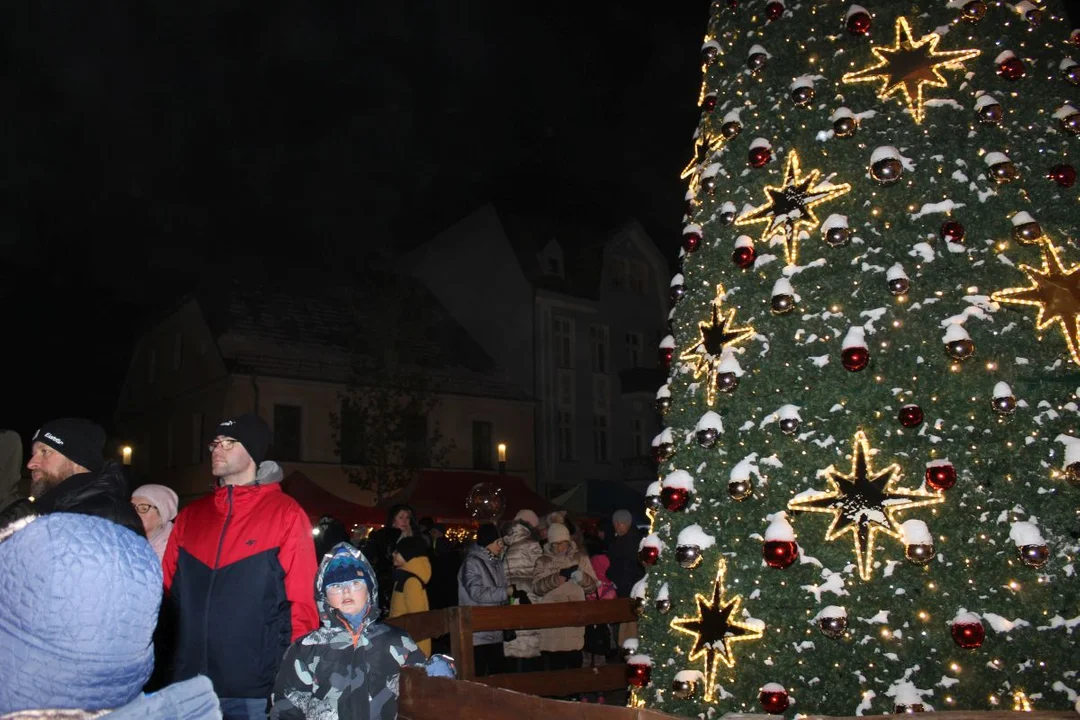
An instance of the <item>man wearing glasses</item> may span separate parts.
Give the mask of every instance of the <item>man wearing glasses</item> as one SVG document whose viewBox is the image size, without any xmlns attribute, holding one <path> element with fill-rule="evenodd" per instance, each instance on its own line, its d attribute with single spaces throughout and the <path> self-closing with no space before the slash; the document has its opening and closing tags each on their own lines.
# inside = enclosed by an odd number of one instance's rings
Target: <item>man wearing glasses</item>
<svg viewBox="0 0 1080 720">
<path fill-rule="evenodd" d="M 268 701 L 280 661 L 290 644 L 319 625 L 313 593 L 316 564 L 310 521 L 300 506 L 280 489 L 281 471 L 276 463 L 264 462 L 273 436 L 266 422 L 253 413 L 222 421 L 210 444 L 212 472 L 218 485 L 214 492 L 192 503 L 178 514 L 163 560 L 165 586 L 176 606 L 179 625 L 175 680 L 183 680 L 201 673 L 211 678 L 225 719 L 266 718 Z"/>
</svg>

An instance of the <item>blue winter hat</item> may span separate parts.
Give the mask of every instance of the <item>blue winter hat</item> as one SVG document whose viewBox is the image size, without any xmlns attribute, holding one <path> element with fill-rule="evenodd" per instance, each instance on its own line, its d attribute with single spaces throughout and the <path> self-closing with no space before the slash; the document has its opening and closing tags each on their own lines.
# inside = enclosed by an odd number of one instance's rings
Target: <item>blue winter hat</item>
<svg viewBox="0 0 1080 720">
<path fill-rule="evenodd" d="M 91 711 L 121 707 L 137 697 L 153 669 L 153 636 L 162 594 L 162 571 L 156 555 L 145 538 L 124 527 L 98 517 L 59 513 L 34 519 L 0 543 L 0 671 L 0 715 L 31 709 L 78 709 Z"/>
<path fill-rule="evenodd" d="M 338 552 L 331 559 L 324 572 L 322 586 L 324 590 L 328 587 L 336 584 L 350 582 L 357 579 L 363 580 L 369 595 L 372 595 L 372 580 L 357 557 L 348 552 Z"/>
</svg>

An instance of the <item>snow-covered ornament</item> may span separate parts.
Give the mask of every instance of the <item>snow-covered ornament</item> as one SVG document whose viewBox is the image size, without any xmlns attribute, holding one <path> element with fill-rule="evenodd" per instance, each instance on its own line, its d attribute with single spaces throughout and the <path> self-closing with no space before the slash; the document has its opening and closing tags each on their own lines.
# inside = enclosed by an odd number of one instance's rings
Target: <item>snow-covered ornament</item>
<svg viewBox="0 0 1080 720">
<path fill-rule="evenodd" d="M 659 361 L 662 367 L 666 368 L 670 368 L 673 359 L 675 346 L 675 341 L 673 336 L 669 334 L 664 337 L 661 341 L 658 348 Z"/>
<path fill-rule="evenodd" d="M 696 192 L 693 188 L 689 188 L 684 196 L 684 200 L 686 203 L 686 207 L 684 212 L 686 217 L 683 219 L 687 219 L 693 215 L 701 204 L 697 198 Z"/>
<path fill-rule="evenodd" d="M 1026 67 L 1023 61 L 1019 58 L 1010 50 L 1005 50 L 995 58 L 996 71 L 999 76 L 1010 81 L 1015 81 L 1023 78 L 1026 74 Z"/>
<path fill-rule="evenodd" d="M 679 512 L 686 508 L 690 501 L 694 491 L 694 478 L 684 470 L 675 470 L 666 476 L 662 483 L 661 502 L 665 509 L 671 512 Z"/>
<path fill-rule="evenodd" d="M 990 152 L 983 158 L 988 167 L 987 172 L 987 177 L 999 185 L 1009 184 L 1019 178 L 1019 171 L 1016 166 L 1009 158 L 1006 154 L 999 152 Z"/>
<path fill-rule="evenodd" d="M 859 36 L 863 36 L 867 35 L 872 25 L 872 18 L 868 11 L 863 7 L 859 5 L 852 5 L 848 9 L 846 17 L 846 25 L 847 31 L 853 35 Z"/>
<path fill-rule="evenodd" d="M 1025 521 L 1013 522 L 1010 529 L 1010 538 L 1016 546 L 1018 555 L 1021 561 L 1030 568 L 1041 568 L 1050 560 L 1051 551 L 1043 538 L 1037 526 L 1033 523 Z"/>
<path fill-rule="evenodd" d="M 826 243 L 831 247 L 836 248 L 846 246 L 850 241 L 850 234 L 848 226 L 848 220 L 846 216 L 837 214 L 830 214 L 822 224 L 821 229 L 822 235 Z"/>
<path fill-rule="evenodd" d="M 789 313 L 796 308 L 796 299 L 794 290 L 789 280 L 785 277 L 781 277 L 774 284 L 772 291 L 770 304 L 772 313 L 776 315 L 781 315 Z"/>
<path fill-rule="evenodd" d="M 987 12 L 987 4 L 982 0 L 971 0 L 963 5 L 961 13 L 961 17 L 964 21 L 971 22 L 977 22 L 983 19 Z"/>
<path fill-rule="evenodd" d="M 898 419 L 902 426 L 906 428 L 915 428 L 922 424 L 924 416 L 920 406 L 916 404 L 904 404 L 898 412 Z"/>
<path fill-rule="evenodd" d="M 1042 11 L 1027 0 L 1022 0 L 1014 6 L 1014 10 L 1020 14 L 1033 28 L 1039 26 L 1042 22 L 1043 16 Z"/>
<path fill-rule="evenodd" d="M 720 132 L 724 139 L 730 141 L 735 139 L 741 132 L 743 128 L 737 111 L 731 111 L 725 115 L 722 121 Z"/>
<path fill-rule="evenodd" d="M 681 530 L 678 536 L 675 557 L 680 566 L 686 569 L 691 569 L 697 566 L 702 558 L 702 552 L 715 544 L 715 538 L 709 535 L 697 524 L 693 524 Z"/>
<path fill-rule="evenodd" d="M 772 158 L 771 143 L 764 138 L 758 137 L 751 144 L 748 154 L 748 165 L 754 168 L 758 169 L 762 168 L 770 162 Z"/>
<path fill-rule="evenodd" d="M 734 203 L 730 201 L 726 201 L 722 205 L 718 214 L 718 218 L 723 225 L 730 225 L 734 222 L 736 215 L 736 208 Z"/>
<path fill-rule="evenodd" d="M 632 687 L 639 688 L 643 688 L 649 685 L 651 678 L 652 661 L 649 656 L 640 654 L 635 654 L 627 658 L 626 669 L 627 684 Z"/>
<path fill-rule="evenodd" d="M 1075 29 L 1070 32 L 1069 41 L 1072 45 L 1076 46 L 1080 46 L 1080 29 Z"/>
<path fill-rule="evenodd" d="M 957 646 L 964 649 L 975 649 L 981 647 L 985 638 L 985 629 L 977 615 L 966 611 L 960 611 L 952 621 L 951 626 L 951 634 Z"/>
<path fill-rule="evenodd" d="M 1047 178 L 1052 180 L 1061 187 L 1067 188 L 1072 187 L 1076 180 L 1077 174 L 1072 165 L 1068 164 L 1057 164 L 1050 169 L 1047 174 Z"/>
<path fill-rule="evenodd" d="M 783 714 L 790 704 L 790 699 L 787 691 L 781 684 L 771 682 L 763 685 L 759 692 L 759 703 L 764 711 L 769 714 L 779 715 Z"/>
<path fill-rule="evenodd" d="M 900 158 L 899 152 L 894 146 L 879 146 L 872 152 L 870 162 L 870 175 L 880 186 L 888 186 L 897 183 L 902 177 L 904 168 Z"/>
<path fill-rule="evenodd" d="M 886 270 L 887 287 L 890 293 L 895 296 L 899 296 L 906 295 L 910 290 L 910 280 L 903 267 L 900 263 L 896 263 Z"/>
<path fill-rule="evenodd" d="M 1012 216 L 1011 221 L 1013 226 L 1012 237 L 1015 241 L 1023 245 L 1030 245 L 1039 244 L 1043 237 L 1043 232 L 1039 223 L 1026 211 L 1021 211 Z"/>
<path fill-rule="evenodd" d="M 704 679 L 703 675 L 700 671 L 692 670 L 684 670 L 677 673 L 672 681 L 671 690 L 672 697 L 676 699 L 683 700 L 689 699 L 695 695 L 697 687 Z"/>
<path fill-rule="evenodd" d="M 1080 64 L 1070 58 L 1065 58 L 1060 65 L 1060 70 L 1062 75 L 1071 85 L 1075 86 L 1080 85 Z"/>
<path fill-rule="evenodd" d="M 947 242 L 954 243 L 962 243 L 966 233 L 964 226 L 959 222 L 955 220 L 947 220 L 941 225 L 940 232 L 940 237 Z"/>
<path fill-rule="evenodd" d="M 680 355 L 680 359 L 692 364 L 694 378 L 705 376 L 705 398 L 708 405 L 713 405 L 718 388 L 718 376 L 726 371 L 722 368 L 727 357 L 734 358 L 730 351 L 732 347 L 754 336 L 755 330 L 750 326 L 736 327 L 735 322 L 735 309 L 726 310 L 722 305 L 726 292 L 722 285 L 718 285 L 716 295 L 711 303 L 711 319 L 698 323 L 699 336 L 697 340 Z"/>
<path fill-rule="evenodd" d="M 842 607 L 833 605 L 829 605 L 824 608 L 815 616 L 814 621 L 821 632 L 825 636 L 833 639 L 841 637 L 846 630 L 848 622 L 846 609 Z"/>
<path fill-rule="evenodd" d="M 688 224 L 683 228 L 682 239 L 682 245 L 687 254 L 691 254 L 697 251 L 701 244 L 702 238 L 701 227 L 696 224 Z"/>
<path fill-rule="evenodd" d="M 1054 113 L 1054 117 L 1058 120 L 1061 128 L 1065 131 L 1073 135 L 1080 134 L 1080 113 L 1071 104 L 1065 104 Z"/>
<path fill-rule="evenodd" d="M 662 614 L 667 614 L 671 608 L 671 603 L 669 595 L 669 587 L 667 583 L 664 583 L 661 587 L 654 602 L 654 605 L 658 612 Z"/>
<path fill-rule="evenodd" d="M 756 73 L 763 69 L 766 65 L 769 58 L 769 55 L 762 45 L 756 44 L 749 49 L 747 59 L 747 66 L 751 72 Z"/>
<path fill-rule="evenodd" d="M 720 55 L 721 47 L 717 40 L 710 38 L 703 43 L 701 50 L 701 59 L 703 64 L 708 65 L 713 64 Z"/>
<path fill-rule="evenodd" d="M 733 351 L 727 349 L 722 356 L 720 364 L 717 368 L 716 385 L 716 390 L 724 394 L 732 394 L 737 388 L 739 383 L 739 379 L 744 373 Z"/>
<path fill-rule="evenodd" d="M 1064 465 L 1065 477 L 1070 484 L 1076 487 L 1080 487 L 1080 439 L 1067 434 L 1060 434 L 1055 439 L 1056 442 L 1060 442 L 1065 446 L 1064 455 Z"/>
<path fill-rule="evenodd" d="M 650 534 L 641 540 L 639 545 L 638 558 L 641 563 L 646 566 L 651 566 L 655 564 L 659 558 L 664 544 L 656 534 Z"/>
<path fill-rule="evenodd" d="M 776 569 L 785 569 L 791 566 L 798 558 L 799 551 L 794 531 L 792 527 L 786 518 L 786 513 L 780 512 L 768 516 L 770 521 L 764 536 L 763 553 L 763 559 L 769 567 Z"/>
<path fill-rule="evenodd" d="M 663 507 L 661 500 L 662 483 L 659 479 L 650 483 L 646 490 L 645 497 L 645 507 L 649 510 L 657 511 Z"/>
<path fill-rule="evenodd" d="M 718 183 L 718 174 L 720 168 L 718 164 L 712 164 L 704 168 L 700 176 L 700 183 L 701 189 L 709 195 L 713 195 Z"/>
<path fill-rule="evenodd" d="M 839 107 L 832 115 L 830 119 L 833 121 L 833 131 L 835 136 L 841 138 L 848 138 L 855 135 L 859 126 L 858 120 L 850 109 L 846 107 Z"/>
<path fill-rule="evenodd" d="M 957 472 L 953 464 L 947 459 L 932 460 L 926 464 L 925 482 L 928 487 L 935 491 L 941 492 L 952 488 L 955 484 L 957 480 Z"/>
<path fill-rule="evenodd" d="M 782 433 L 789 435 L 793 435 L 797 433 L 799 429 L 801 421 L 801 417 L 799 413 L 800 407 L 792 404 L 783 404 L 773 415 L 777 419 L 777 424 Z"/>
<path fill-rule="evenodd" d="M 664 428 L 658 435 L 654 437 L 651 444 L 654 461 L 658 463 L 666 462 L 674 456 L 675 450 L 673 435 L 671 428 Z"/>
<path fill-rule="evenodd" d="M 732 260 L 735 265 L 741 269 L 748 269 L 752 267 L 757 257 L 752 238 L 746 235 L 740 235 L 735 242 L 735 247 L 732 254 Z"/>
<path fill-rule="evenodd" d="M 850 372 L 859 372 L 866 368 L 869 363 L 870 356 L 865 341 L 865 330 L 860 326 L 854 326 L 849 328 L 843 340 L 842 345 L 841 359 L 843 367 Z"/>
<path fill-rule="evenodd" d="M 672 403 L 669 385 L 665 383 L 664 385 L 659 388 L 656 394 L 655 405 L 657 412 L 662 415 L 666 415 L 670 411 Z"/>
<path fill-rule="evenodd" d="M 975 352 L 975 346 L 969 335 L 962 325 L 954 322 L 949 324 L 942 338 L 945 351 L 953 360 L 961 362 L 973 356 Z"/>
<path fill-rule="evenodd" d="M 793 103 L 798 107 L 807 107 L 813 102 L 815 95 L 814 87 L 811 81 L 806 79 L 798 79 L 790 85 L 790 96 Z"/>
<path fill-rule="evenodd" d="M 910 519 L 901 524 L 901 534 L 905 549 L 905 558 L 914 565 L 925 565 L 933 560 L 935 553 L 933 538 L 925 522 L 915 519 Z"/>
<path fill-rule="evenodd" d="M 719 435 L 723 433 L 722 421 L 720 415 L 712 411 L 708 411 L 701 416 L 695 427 L 695 437 L 699 445 L 704 448 L 708 449 L 714 446 Z"/>
<path fill-rule="evenodd" d="M 771 0 L 766 4 L 765 13 L 767 21 L 772 22 L 778 20 L 783 16 L 785 9 L 785 5 L 783 0 Z"/>
<path fill-rule="evenodd" d="M 990 125 L 996 125 L 1000 123 L 1004 117 L 1004 109 L 1000 104 L 997 99 L 988 94 L 984 93 L 976 99 L 975 108 L 976 117 L 980 123 Z"/>
<path fill-rule="evenodd" d="M 647 591 L 647 575 L 637 581 L 632 587 L 630 593 L 630 600 L 631 606 L 636 615 L 640 617 L 644 615 Z M 637 646 L 636 638 L 633 638 L 633 645 L 629 648 L 630 652 L 636 652 Z M 626 650 L 630 639 L 623 643 L 624 650 Z"/>
<path fill-rule="evenodd" d="M 715 108 L 717 104 L 717 93 L 714 91 L 706 94 L 703 98 L 701 104 L 702 110 L 707 113 L 711 113 Z"/>
<path fill-rule="evenodd" d="M 991 404 L 994 411 L 1001 415 L 1010 415 L 1014 413 L 1017 406 L 1017 400 L 1012 391 L 1011 387 L 1006 382 L 999 382 L 994 385 L 992 396 L 993 395 Z"/>
<path fill-rule="evenodd" d="M 678 273 L 672 277 L 669 288 L 669 293 L 671 304 L 674 305 L 678 303 L 685 295 L 686 290 L 684 283 L 684 276 L 680 273 Z"/>
</svg>

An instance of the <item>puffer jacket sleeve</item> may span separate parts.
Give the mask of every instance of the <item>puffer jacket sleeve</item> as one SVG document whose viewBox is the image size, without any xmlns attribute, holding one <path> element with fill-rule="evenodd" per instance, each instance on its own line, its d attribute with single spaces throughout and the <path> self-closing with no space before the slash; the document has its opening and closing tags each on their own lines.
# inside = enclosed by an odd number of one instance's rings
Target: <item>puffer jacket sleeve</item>
<svg viewBox="0 0 1080 720">
<path fill-rule="evenodd" d="M 285 590 L 291 609 L 292 641 L 294 642 L 319 626 L 319 618 L 314 599 L 314 582 L 317 569 L 313 540 L 307 515 L 297 506 L 284 518 L 287 525 L 284 537 L 279 550 L 279 561 L 285 572 Z"/>
<path fill-rule="evenodd" d="M 536 563 L 543 553 L 539 544 L 535 542 L 522 541 L 510 547 L 506 557 L 506 574 L 508 583 L 526 591 L 531 591 Z"/>
<path fill-rule="evenodd" d="M 577 564 L 581 574 L 580 584 L 585 594 L 595 593 L 599 585 L 591 560 L 585 552 L 579 552 L 577 558 Z"/>
<path fill-rule="evenodd" d="M 298 653 L 298 643 L 294 643 L 286 653 L 277 674 L 271 698 L 272 704 L 270 715 L 270 720 L 305 720 L 305 712 L 293 702 L 293 699 L 303 704 L 303 698 L 313 699 L 312 684 L 303 682 L 298 671 L 310 672 Z"/>
<path fill-rule="evenodd" d="M 538 596 L 543 596 L 555 589 L 559 585 L 557 580 L 559 571 L 550 555 L 542 555 L 538 559 L 535 566 L 532 585 L 533 593 Z"/>
<path fill-rule="evenodd" d="M 498 587 L 491 584 L 494 574 L 489 578 L 488 570 L 482 566 L 484 560 L 474 555 L 470 555 L 466 558 L 462 573 L 462 581 L 468 595 L 475 603 L 483 605 L 493 605 L 504 604 L 508 601 L 507 586 Z"/>
</svg>

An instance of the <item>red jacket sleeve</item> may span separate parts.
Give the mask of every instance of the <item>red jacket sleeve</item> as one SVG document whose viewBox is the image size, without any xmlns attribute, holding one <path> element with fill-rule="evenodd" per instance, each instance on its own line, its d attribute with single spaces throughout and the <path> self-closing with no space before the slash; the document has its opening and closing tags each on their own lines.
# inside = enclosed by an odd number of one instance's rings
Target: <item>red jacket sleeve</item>
<svg viewBox="0 0 1080 720">
<path fill-rule="evenodd" d="M 286 516 L 286 530 L 279 552 L 279 560 L 285 572 L 285 591 L 291 607 L 292 641 L 294 642 L 319 626 L 319 619 L 314 597 L 315 590 L 314 584 L 317 567 L 310 523 L 305 513 L 297 506 Z"/>
<path fill-rule="evenodd" d="M 180 539 L 185 523 L 185 513 L 181 512 L 177 517 L 169 537 L 166 549 L 162 559 L 163 568 L 164 587 L 166 592 L 170 592 L 177 566 Z"/>
</svg>

